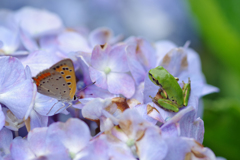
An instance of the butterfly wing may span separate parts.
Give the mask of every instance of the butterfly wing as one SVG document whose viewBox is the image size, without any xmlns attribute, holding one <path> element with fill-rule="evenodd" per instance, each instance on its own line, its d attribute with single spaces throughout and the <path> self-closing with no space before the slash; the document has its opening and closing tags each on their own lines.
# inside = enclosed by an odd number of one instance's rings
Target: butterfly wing
<svg viewBox="0 0 240 160">
<path fill-rule="evenodd" d="M 48 69 L 41 72 L 35 77 L 33 77 L 34 80 L 37 86 L 37 91 L 42 94 L 55 98 L 59 100 L 71 100 L 69 96 L 70 92 L 69 88 L 62 75 L 59 73 L 51 69 Z"/>
<path fill-rule="evenodd" d="M 69 88 L 69 93 L 70 91 L 69 95 L 70 99 L 73 99 L 74 96 L 76 91 L 76 79 L 74 67 L 73 63 L 71 59 L 65 59 L 57 63 L 50 68 L 51 69 L 61 74 L 61 75 L 64 79 Z"/>
</svg>

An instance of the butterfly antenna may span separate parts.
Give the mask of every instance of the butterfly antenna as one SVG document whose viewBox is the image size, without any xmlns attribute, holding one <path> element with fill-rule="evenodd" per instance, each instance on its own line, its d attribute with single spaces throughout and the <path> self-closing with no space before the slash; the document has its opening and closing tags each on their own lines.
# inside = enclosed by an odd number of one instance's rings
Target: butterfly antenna
<svg viewBox="0 0 240 160">
<path fill-rule="evenodd" d="M 81 91 L 92 85 L 96 83 L 96 81 L 86 86 L 82 89 L 79 91 Z"/>
<path fill-rule="evenodd" d="M 53 108 L 58 102 L 57 102 L 51 107 L 52 108 L 48 111 L 47 116 Z"/>
</svg>

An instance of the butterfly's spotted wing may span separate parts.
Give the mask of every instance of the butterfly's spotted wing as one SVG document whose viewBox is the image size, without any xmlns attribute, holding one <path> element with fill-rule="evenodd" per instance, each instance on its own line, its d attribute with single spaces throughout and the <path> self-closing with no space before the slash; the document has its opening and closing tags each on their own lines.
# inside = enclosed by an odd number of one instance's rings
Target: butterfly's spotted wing
<svg viewBox="0 0 240 160">
<path fill-rule="evenodd" d="M 70 99 L 73 99 L 74 96 L 76 91 L 76 79 L 75 72 L 72 60 L 70 59 L 65 59 L 61 61 L 54 65 L 49 69 L 51 69 L 61 74 L 63 77 L 69 88 L 70 94 L 69 92 Z"/>
<path fill-rule="evenodd" d="M 37 86 L 37 91 L 42 94 L 55 98 L 59 100 L 63 99 L 67 100 L 70 99 L 69 96 L 69 89 L 63 77 L 58 72 L 48 69 L 44 71 L 39 73 L 37 76 L 33 78 Z"/>
<path fill-rule="evenodd" d="M 57 99 L 62 101 L 66 100 L 68 101 L 73 99 L 76 89 L 76 85 L 75 74 L 73 64 L 71 60 L 70 59 L 66 59 L 57 63 L 50 68 L 41 72 L 35 77 L 33 78 L 36 84 L 37 84 L 37 88 L 38 92 L 43 94 Z"/>
</svg>

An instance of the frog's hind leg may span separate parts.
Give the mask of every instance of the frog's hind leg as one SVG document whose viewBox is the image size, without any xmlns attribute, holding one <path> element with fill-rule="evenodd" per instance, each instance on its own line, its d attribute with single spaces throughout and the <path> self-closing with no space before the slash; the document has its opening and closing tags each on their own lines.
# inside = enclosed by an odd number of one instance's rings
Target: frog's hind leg
<svg viewBox="0 0 240 160">
<path fill-rule="evenodd" d="M 171 112 L 175 112 L 171 110 L 165 108 L 159 104 L 157 99 L 155 98 L 157 97 L 152 98 L 154 97 L 149 96 L 152 100 L 153 103 L 156 104 L 156 105 L 164 110 Z"/>
</svg>

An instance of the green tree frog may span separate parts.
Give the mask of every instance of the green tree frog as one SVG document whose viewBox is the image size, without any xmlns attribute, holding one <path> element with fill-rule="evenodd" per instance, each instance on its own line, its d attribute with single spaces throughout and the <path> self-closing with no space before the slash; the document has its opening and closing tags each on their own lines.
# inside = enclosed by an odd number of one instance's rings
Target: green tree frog
<svg viewBox="0 0 240 160">
<path fill-rule="evenodd" d="M 160 87 L 155 97 L 153 99 L 150 95 L 150 98 L 152 98 L 152 101 L 160 107 L 166 110 L 174 112 L 178 112 L 180 107 L 187 106 L 191 88 L 190 82 L 190 78 L 188 78 L 188 83 L 183 83 L 183 87 L 182 89 L 178 83 L 178 78 L 173 77 L 168 71 L 161 66 L 157 66 L 159 67 L 154 68 L 149 71 L 148 75 L 151 81 L 156 85 Z"/>
</svg>

